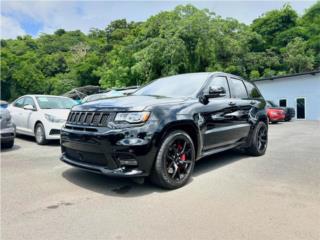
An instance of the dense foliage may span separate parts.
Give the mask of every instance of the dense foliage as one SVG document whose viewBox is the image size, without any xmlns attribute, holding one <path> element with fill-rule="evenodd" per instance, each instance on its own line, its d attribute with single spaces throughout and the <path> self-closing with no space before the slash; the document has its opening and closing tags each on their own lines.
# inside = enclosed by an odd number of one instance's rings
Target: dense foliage
<svg viewBox="0 0 320 240">
<path fill-rule="evenodd" d="M 317 2 L 300 17 L 288 4 L 281 9 L 268 12 L 254 21 L 248 26 L 230 18 L 224 19 L 207 10 L 200 10 L 191 5 L 179 6 L 172 11 L 165 11 L 151 17 L 145 22 L 128 22 L 124 19 L 111 22 L 104 30 L 93 29 L 87 34 L 77 31 L 67 31 L 60 29 L 53 34 L 43 34 L 37 38 L 27 36 L 19 37 L 14 40 L 1 40 L 1 99 L 11 99 L 27 93 L 40 93 L 61 94 L 77 86 L 100 84 L 103 88 L 107 88 L 134 85 L 140 85 L 159 77 L 188 72 L 215 71 L 222 71 L 237 74 L 249 79 L 307 71 L 319 68 L 320 64 L 320 2 Z"/>
</svg>

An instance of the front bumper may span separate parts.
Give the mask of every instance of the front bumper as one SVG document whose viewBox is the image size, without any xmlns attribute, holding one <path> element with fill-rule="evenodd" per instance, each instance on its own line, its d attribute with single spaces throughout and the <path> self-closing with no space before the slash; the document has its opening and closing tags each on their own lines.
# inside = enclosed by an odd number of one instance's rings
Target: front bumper
<svg viewBox="0 0 320 240">
<path fill-rule="evenodd" d="M 62 155 L 60 160 L 68 164 L 85 170 L 110 176 L 123 177 L 132 177 L 145 176 L 149 175 L 151 169 L 156 155 L 156 149 L 154 145 L 154 134 L 150 132 L 150 127 L 137 127 L 124 129 L 94 128 L 83 128 L 68 126 L 61 128 L 61 145 Z"/>
<path fill-rule="evenodd" d="M 127 177 L 140 176 L 144 175 L 142 170 L 136 169 L 127 169 L 124 167 L 113 169 L 111 170 L 105 167 L 100 166 L 92 164 L 80 163 L 82 162 L 72 160 L 68 158 L 65 154 L 62 154 L 60 160 L 70 165 L 81 168 L 88 171 L 98 173 L 105 175 L 117 177 Z"/>
<path fill-rule="evenodd" d="M 47 121 L 45 124 L 45 131 L 46 139 L 51 140 L 56 140 L 60 139 L 60 131 L 63 125 L 64 125 L 63 121 L 62 123 L 55 123 Z"/>
</svg>

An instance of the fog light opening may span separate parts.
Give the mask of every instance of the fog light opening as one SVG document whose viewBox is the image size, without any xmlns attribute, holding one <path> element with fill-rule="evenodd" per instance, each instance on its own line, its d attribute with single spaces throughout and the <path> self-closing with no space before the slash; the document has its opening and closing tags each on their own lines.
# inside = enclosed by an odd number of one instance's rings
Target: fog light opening
<svg viewBox="0 0 320 240">
<path fill-rule="evenodd" d="M 137 160 L 133 159 L 129 159 L 123 160 L 119 159 L 120 165 L 123 166 L 136 166 L 138 165 Z"/>
</svg>

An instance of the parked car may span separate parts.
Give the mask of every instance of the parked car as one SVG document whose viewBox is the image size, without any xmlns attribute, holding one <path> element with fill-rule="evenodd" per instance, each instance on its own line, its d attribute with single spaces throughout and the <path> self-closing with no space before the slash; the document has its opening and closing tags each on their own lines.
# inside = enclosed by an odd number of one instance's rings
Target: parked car
<svg viewBox="0 0 320 240">
<path fill-rule="evenodd" d="M 5 108 L 0 107 L 0 126 L 1 126 L 0 130 L 0 134 L 1 138 L 0 137 L 1 144 L 1 148 L 11 148 L 14 146 L 15 132 L 15 127 L 12 121 L 12 119 L 9 111 Z"/>
<path fill-rule="evenodd" d="M 267 100 L 266 103 L 267 101 L 267 106 L 273 108 L 281 109 L 284 110 L 285 116 L 284 121 L 289 121 L 293 118 L 295 117 L 295 109 L 290 107 L 281 107 L 274 103 L 273 101 Z"/>
<path fill-rule="evenodd" d="M 178 188 L 186 184 L 192 173 L 195 161 L 212 154 L 234 148 L 242 148 L 246 153 L 256 156 L 262 155 L 266 152 L 268 137 L 268 123 L 265 109 L 266 103 L 255 85 L 236 76 L 224 73 L 215 72 L 213 73 L 201 73 L 185 74 L 161 78 L 141 88 L 132 95 L 96 101 L 74 106 L 65 125 L 61 131 L 61 147 L 62 153 L 61 160 L 73 166 L 106 175 L 122 177 L 141 177 L 150 176 L 152 181 L 159 186 L 170 189 Z"/>
<path fill-rule="evenodd" d="M 8 108 L 12 116 L 14 122 L 16 126 L 16 132 L 20 134 L 35 136 L 36 142 L 41 145 L 46 144 L 48 140 L 56 139 L 60 139 L 60 130 L 62 126 L 66 121 L 70 110 L 76 103 L 75 101 L 71 99 L 66 97 L 47 95 L 26 95 L 19 98 L 12 103 Z"/>
<path fill-rule="evenodd" d="M 5 100 L 0 100 L 0 108 L 7 108 L 8 106 L 8 102 L 4 101 Z"/>
<path fill-rule="evenodd" d="M 282 121 L 284 121 L 285 117 L 285 113 L 283 109 L 277 108 L 267 108 L 267 114 L 268 118 L 271 123 L 276 123 Z"/>
</svg>

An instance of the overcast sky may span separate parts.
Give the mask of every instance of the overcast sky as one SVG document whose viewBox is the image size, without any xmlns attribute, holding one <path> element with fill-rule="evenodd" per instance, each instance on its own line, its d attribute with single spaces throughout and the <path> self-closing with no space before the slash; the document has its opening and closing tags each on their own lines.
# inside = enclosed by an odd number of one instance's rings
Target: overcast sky
<svg viewBox="0 0 320 240">
<path fill-rule="evenodd" d="M 223 17 L 233 17 L 244 23 L 249 24 L 254 19 L 260 16 L 265 12 L 274 9 L 279 9 L 286 3 L 290 3 L 293 8 L 300 14 L 304 13 L 305 9 L 309 7 L 317 1 L 217 1 L 120 1 L 15 1 L 1 0 L 1 38 L 14 38 L 19 35 L 29 34 L 36 37 L 41 33 L 51 33 L 60 28 L 68 30 L 74 30 L 79 29 L 87 33 L 92 28 L 98 28 L 103 29 L 113 20 L 124 18 L 130 21 L 142 21 L 159 12 L 165 10 L 170 10 L 180 4 L 186 4 L 190 3 L 200 8 L 206 8 Z"/>
</svg>

